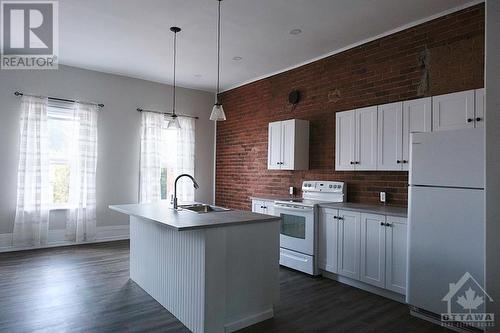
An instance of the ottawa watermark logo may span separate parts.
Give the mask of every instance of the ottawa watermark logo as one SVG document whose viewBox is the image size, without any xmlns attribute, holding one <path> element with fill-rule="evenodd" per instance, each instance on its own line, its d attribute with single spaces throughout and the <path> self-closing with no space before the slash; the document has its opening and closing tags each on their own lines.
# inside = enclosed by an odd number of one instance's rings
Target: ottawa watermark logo
<svg viewBox="0 0 500 333">
<path fill-rule="evenodd" d="M 448 327 L 468 327 L 490 327 L 494 326 L 494 314 L 485 312 L 487 302 L 494 302 L 484 289 L 470 273 L 466 272 L 456 283 L 449 283 L 449 292 L 443 297 L 442 301 L 447 302 L 447 312 L 441 314 L 441 325 Z"/>
<path fill-rule="evenodd" d="M 1 69 L 58 69 L 58 1 L 1 1 L 0 4 L 1 9 L 0 13 L 1 27 Z"/>
</svg>

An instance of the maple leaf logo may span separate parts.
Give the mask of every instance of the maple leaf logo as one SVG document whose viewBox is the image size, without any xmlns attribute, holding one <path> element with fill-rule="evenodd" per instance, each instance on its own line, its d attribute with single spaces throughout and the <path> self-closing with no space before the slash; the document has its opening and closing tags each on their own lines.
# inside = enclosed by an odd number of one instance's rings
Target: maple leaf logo
<svg viewBox="0 0 500 333">
<path fill-rule="evenodd" d="M 476 296 L 476 292 L 469 287 L 470 288 L 466 291 L 465 292 L 465 296 L 459 296 L 457 300 L 457 303 L 462 306 L 465 310 L 469 310 L 469 314 L 472 310 L 477 310 L 477 309 L 480 305 L 484 303 L 484 301 L 483 296 Z"/>
</svg>

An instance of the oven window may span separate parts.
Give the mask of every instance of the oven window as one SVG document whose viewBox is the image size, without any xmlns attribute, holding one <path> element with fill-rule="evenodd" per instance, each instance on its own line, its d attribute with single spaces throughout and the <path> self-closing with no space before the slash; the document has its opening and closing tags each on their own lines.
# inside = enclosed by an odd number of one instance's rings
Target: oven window
<svg viewBox="0 0 500 333">
<path fill-rule="evenodd" d="M 282 219 L 281 226 L 281 234 L 287 236 L 296 238 L 305 239 L 306 237 L 306 232 L 305 228 L 306 224 L 306 218 L 301 216 L 292 215 L 286 214 L 280 214 Z"/>
</svg>

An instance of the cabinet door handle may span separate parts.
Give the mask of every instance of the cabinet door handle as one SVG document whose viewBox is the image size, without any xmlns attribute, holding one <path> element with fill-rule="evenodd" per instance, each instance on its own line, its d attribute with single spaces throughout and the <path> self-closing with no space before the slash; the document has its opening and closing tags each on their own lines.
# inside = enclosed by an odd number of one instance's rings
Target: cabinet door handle
<svg viewBox="0 0 500 333">
<path fill-rule="evenodd" d="M 351 161 L 350 163 L 351 165 L 355 164 L 355 162 Z"/>
<path fill-rule="evenodd" d="M 407 160 L 403 160 L 402 163 L 404 163 L 404 164 L 409 162 Z"/>
<path fill-rule="evenodd" d="M 383 222 L 380 222 L 381 227 L 382 226 L 383 226 L 387 225 Z"/>
<path fill-rule="evenodd" d="M 477 123 L 478 122 L 482 120 L 482 118 L 478 117 L 476 119 Z"/>
<path fill-rule="evenodd" d="M 397 164 L 399 164 L 403 162 L 401 160 L 397 160 Z"/>
<path fill-rule="evenodd" d="M 474 121 L 474 119 L 470 118 L 468 118 L 467 121 L 469 123 Z"/>
<path fill-rule="evenodd" d="M 344 220 L 344 218 L 342 217 L 337 217 L 338 220 Z"/>
<path fill-rule="evenodd" d="M 359 163 L 361 162 L 358 161 L 354 162 L 354 164 L 361 164 Z"/>
<path fill-rule="evenodd" d="M 392 224 L 388 223 L 384 224 L 388 227 L 392 227 Z"/>
<path fill-rule="evenodd" d="M 332 217 L 335 219 L 336 219 L 340 218 L 337 216 Z"/>
</svg>

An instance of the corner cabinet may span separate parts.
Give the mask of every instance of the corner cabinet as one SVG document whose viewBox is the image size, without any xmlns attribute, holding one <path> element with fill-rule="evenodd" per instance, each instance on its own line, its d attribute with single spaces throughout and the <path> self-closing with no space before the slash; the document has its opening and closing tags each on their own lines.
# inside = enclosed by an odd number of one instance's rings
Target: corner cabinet
<svg viewBox="0 0 500 333">
<path fill-rule="evenodd" d="M 309 121 L 294 119 L 289 120 L 269 123 L 268 144 L 268 170 L 307 170 L 309 167 Z"/>
<path fill-rule="evenodd" d="M 326 208 L 320 208 L 318 239 L 318 266 L 320 270 L 332 273 L 400 294 L 406 294 L 407 243 L 407 219 L 403 217 L 392 216 Z"/>
<path fill-rule="evenodd" d="M 377 166 L 377 106 L 336 113 L 336 134 L 335 157 L 335 169 L 338 171 L 363 170 L 375 170 Z"/>
</svg>

